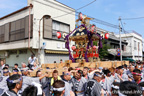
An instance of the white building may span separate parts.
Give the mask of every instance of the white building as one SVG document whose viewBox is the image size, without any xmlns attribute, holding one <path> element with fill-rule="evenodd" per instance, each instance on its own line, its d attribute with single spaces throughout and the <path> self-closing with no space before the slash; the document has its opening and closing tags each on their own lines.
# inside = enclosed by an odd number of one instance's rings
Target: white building
<svg viewBox="0 0 144 96">
<path fill-rule="evenodd" d="M 143 40 L 143 52 L 144 50 L 144 38 Z"/>
<path fill-rule="evenodd" d="M 144 60 L 144 38 L 143 40 L 143 62 Z"/>
<path fill-rule="evenodd" d="M 127 57 L 132 58 L 135 60 L 141 60 L 141 62 L 143 57 L 141 56 L 143 56 L 142 53 L 143 49 L 143 45 L 142 42 L 143 44 L 142 38 L 143 37 L 139 34 L 135 32 L 131 32 L 133 33 L 121 34 L 122 39 L 127 41 L 128 42 L 128 46 L 127 44 L 126 49 Z M 118 34 L 117 36 L 119 36 Z"/>
<path fill-rule="evenodd" d="M 42 63 L 52 63 L 55 61 L 60 62 L 60 58 L 64 61 L 69 59 L 68 51 L 65 47 L 65 43 L 64 38 L 61 37 L 59 40 L 57 37 L 57 32 L 59 31 L 63 36 L 63 33 L 68 33 L 74 29 L 75 27 L 75 10 L 55 0 L 28 0 L 28 6 L 25 7 L 19 10 L 0 18 L 0 59 L 5 59 L 7 64 L 10 64 L 12 67 L 14 63 L 28 62 L 28 57 L 30 57 L 33 51 L 37 58 L 38 56 L 39 42 L 39 35 L 38 30 L 39 32 L 39 25 L 40 27 L 40 60 L 38 60 Z M 49 16 L 51 18 L 46 18 Z M 70 13 L 72 14 L 67 14 Z"/>
</svg>

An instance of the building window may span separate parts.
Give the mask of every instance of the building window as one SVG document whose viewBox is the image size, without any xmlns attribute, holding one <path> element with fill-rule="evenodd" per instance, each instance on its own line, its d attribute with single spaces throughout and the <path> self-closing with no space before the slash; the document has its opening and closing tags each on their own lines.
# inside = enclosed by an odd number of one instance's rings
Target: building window
<svg viewBox="0 0 144 96">
<path fill-rule="evenodd" d="M 137 50 L 136 41 L 134 41 L 134 50 Z"/>
<path fill-rule="evenodd" d="M 4 42 L 4 38 L 5 26 L 3 25 L 4 26 L 0 26 L 0 43 L 3 42 Z"/>
<path fill-rule="evenodd" d="M 10 55 L 17 54 L 17 50 L 10 50 L 9 53 Z"/>
<path fill-rule="evenodd" d="M 27 49 L 23 49 L 25 50 L 19 50 L 19 54 L 27 54 Z"/>
<path fill-rule="evenodd" d="M 26 38 L 25 37 L 25 28 L 24 24 L 25 26 L 25 22 L 24 18 L 13 22 L 11 22 L 11 25 L 10 30 L 11 28 L 10 33 L 10 41 L 18 40 Z"/>
<path fill-rule="evenodd" d="M 53 29 L 52 33 L 52 37 L 53 39 L 57 39 L 57 32 L 61 32 L 62 36 L 64 32 L 65 33 L 68 34 L 70 30 L 70 26 L 67 24 L 66 24 L 53 20 L 52 23 L 52 31 Z M 60 39 L 62 40 L 65 39 L 61 37 Z"/>
<path fill-rule="evenodd" d="M 140 51 L 140 42 L 138 42 L 138 51 Z"/>
<path fill-rule="evenodd" d="M 12 22 L 10 22 L 1 26 L 0 27 L 0 43 L 3 42 L 12 41 L 26 39 L 29 37 L 29 16 L 27 16 L 25 17 L 20 19 Z M 32 37 L 33 27 L 33 15 L 31 15 L 31 26 L 30 26 L 31 28 L 30 33 L 30 37 Z"/>
</svg>

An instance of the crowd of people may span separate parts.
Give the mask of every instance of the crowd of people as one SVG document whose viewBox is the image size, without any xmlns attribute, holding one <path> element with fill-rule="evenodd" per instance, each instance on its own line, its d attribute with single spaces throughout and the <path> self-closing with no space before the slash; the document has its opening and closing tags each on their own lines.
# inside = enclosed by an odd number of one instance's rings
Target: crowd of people
<svg viewBox="0 0 144 96">
<path fill-rule="evenodd" d="M 9 65 L 3 63 L 5 62 L 1 60 L 1 65 L 0 69 L 1 73 L 0 82 L 0 95 L 3 96 L 144 96 L 144 67 L 142 62 L 132 63 L 128 65 L 125 64 L 121 66 L 108 68 L 104 68 L 100 67 L 96 68 L 83 67 L 83 69 L 82 69 L 78 67 L 74 68 L 70 67 L 65 67 L 63 72 L 62 75 L 59 75 L 59 71 L 55 68 L 52 73 L 52 78 L 47 71 L 44 75 L 42 72 L 42 69 L 37 67 L 36 64 L 34 56 L 31 56 L 31 58 L 29 58 L 29 64 L 27 65 L 24 63 L 22 63 L 22 67 L 21 69 L 19 68 L 17 63 L 13 65 L 15 66 L 14 67 L 12 71 L 9 70 Z M 36 71 L 36 75 L 37 76 L 33 77 L 28 76 L 29 72 L 31 72 L 31 70 L 36 70 L 34 69 L 39 69 Z"/>
</svg>

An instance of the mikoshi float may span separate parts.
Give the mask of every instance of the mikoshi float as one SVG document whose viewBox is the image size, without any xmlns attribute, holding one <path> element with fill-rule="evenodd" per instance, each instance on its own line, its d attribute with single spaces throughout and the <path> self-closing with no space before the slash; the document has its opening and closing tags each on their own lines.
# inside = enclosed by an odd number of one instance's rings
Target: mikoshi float
<svg viewBox="0 0 144 96">
<path fill-rule="evenodd" d="M 97 31 L 97 29 L 96 25 L 92 24 L 90 24 L 90 20 L 94 19 L 92 18 L 90 18 L 85 15 L 84 15 L 81 13 L 79 13 L 79 16 L 77 20 L 76 21 L 76 28 L 68 34 L 62 34 L 59 32 L 57 32 L 57 37 L 59 40 L 62 36 L 64 38 L 65 42 L 65 48 L 67 48 L 69 53 L 69 60 L 64 61 L 66 62 L 61 63 L 53 64 L 55 63 L 49 64 L 42 64 L 42 73 L 44 73 L 48 71 L 49 70 L 51 75 L 53 68 L 57 68 L 55 69 L 59 70 L 60 76 L 65 69 L 65 67 L 74 67 L 72 68 L 78 67 L 82 69 L 83 69 L 84 65 L 86 67 L 94 68 L 99 67 L 104 67 L 108 68 L 115 67 L 119 66 L 123 64 L 129 64 L 129 61 L 100 61 L 99 56 L 99 51 L 101 47 L 102 49 L 102 39 L 108 39 L 109 37 L 109 33 L 102 34 L 104 33 L 99 34 Z M 35 76 L 36 70 L 29 75 L 34 76 Z M 95 41 L 98 43 L 95 45 L 93 45 L 94 40 Z M 72 44 L 71 46 L 71 42 L 74 42 L 73 46 Z M 51 69 L 46 69 L 49 68 Z M 58 66 L 55 66 L 56 65 Z"/>
<path fill-rule="evenodd" d="M 66 44 L 65 45 L 69 52 L 69 59 L 73 61 L 71 62 L 75 62 L 81 60 L 85 60 L 86 62 L 95 61 L 99 60 L 99 49 L 102 48 L 102 41 L 103 37 L 99 34 L 97 32 L 97 27 L 93 24 L 88 23 L 93 19 L 91 18 L 90 18 L 85 15 L 83 17 L 82 13 L 79 13 L 79 18 L 76 20 L 77 24 L 75 29 L 65 37 Z M 71 48 L 70 45 L 70 41 L 71 41 L 75 42 L 75 46 L 74 44 Z M 93 45 L 93 41 L 97 41 L 98 42 L 97 46 Z M 79 20 L 81 23 L 81 25 L 78 25 Z"/>
</svg>

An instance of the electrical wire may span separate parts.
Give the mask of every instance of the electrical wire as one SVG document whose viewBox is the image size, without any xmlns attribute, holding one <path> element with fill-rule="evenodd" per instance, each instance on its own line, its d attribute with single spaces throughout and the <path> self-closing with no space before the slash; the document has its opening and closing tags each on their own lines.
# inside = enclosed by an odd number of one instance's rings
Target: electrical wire
<svg viewBox="0 0 144 96">
<path fill-rule="evenodd" d="M 77 11 L 86 7 L 90 5 L 96 1 L 96 0 L 93 1 L 79 8 L 74 11 L 72 11 L 70 12 L 65 14 L 54 17 L 52 18 L 56 18 L 61 17 L 66 15 L 71 14 L 71 12 L 73 12 Z"/>
<path fill-rule="evenodd" d="M 38 0 L 34 0 L 37 2 L 44 5 L 54 8 L 61 11 L 66 12 L 66 14 L 60 15 L 52 18 L 56 18 L 64 16 L 69 14 L 73 14 L 71 13 L 76 11 L 74 10 L 74 11 L 67 12 L 59 8 L 54 7 L 50 5 L 40 2 Z M 84 8 L 90 5 L 96 1 L 96 0 L 93 1 L 77 9 L 76 10 L 79 10 Z M 45 1 L 46 1 L 47 0 L 45 0 Z M 49 0 L 49 2 L 50 2 L 50 1 Z M 51 3 L 52 3 L 52 2 L 51 1 Z"/>
<path fill-rule="evenodd" d="M 121 20 L 129 20 L 140 19 L 144 19 L 144 17 L 137 17 L 135 18 L 124 18 Z"/>
<path fill-rule="evenodd" d="M 117 25 L 115 25 L 105 21 L 97 19 L 91 16 L 89 16 L 85 14 L 82 15 L 85 15 L 93 19 L 93 20 L 90 21 L 97 23 L 110 27 L 117 29 L 119 29 L 119 26 Z M 80 12 L 75 12 L 78 13 Z M 78 16 L 78 15 L 77 14 L 77 16 Z"/>
<path fill-rule="evenodd" d="M 118 25 L 115 25 L 101 20 L 94 18 L 90 16 L 87 17 L 89 17 L 95 19 L 90 21 L 97 23 L 98 23 L 102 25 L 103 25 L 114 28 L 119 29 Z M 78 16 L 77 14 L 80 13 L 76 11 L 76 14 L 72 14 L 74 13 L 72 12 L 67 12 L 59 8 L 54 7 L 50 5 L 40 2 L 36 0 L 35 1 L 46 6 L 54 8 L 61 11 L 66 12 L 66 14 L 61 15 L 61 17 L 66 15 L 69 14 L 73 15 Z M 85 8 L 84 7 L 89 5 L 95 2 L 97 0 L 93 0 L 95 1 L 91 2 L 88 4 L 82 7 L 78 8 L 79 9 Z M 52 17 L 54 18 L 58 18 L 58 16 L 56 17 Z M 60 16 L 59 15 L 59 17 L 60 17 Z"/>
<path fill-rule="evenodd" d="M 122 21 L 120 19 L 121 26 L 122 24 L 122 29 L 126 37 L 127 41 L 129 41 L 128 38 L 128 36 L 126 34 L 129 32 L 125 31 Z"/>
</svg>

